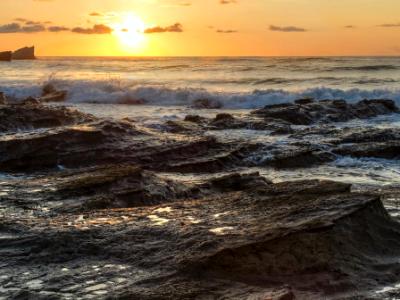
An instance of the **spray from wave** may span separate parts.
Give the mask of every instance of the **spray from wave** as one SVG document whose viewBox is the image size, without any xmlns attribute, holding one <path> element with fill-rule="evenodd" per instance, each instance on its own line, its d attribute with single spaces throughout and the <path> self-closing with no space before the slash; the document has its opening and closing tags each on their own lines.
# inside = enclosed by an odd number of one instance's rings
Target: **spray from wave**
<svg viewBox="0 0 400 300">
<path fill-rule="evenodd" d="M 225 108 L 237 108 L 250 109 L 259 108 L 271 104 L 276 104 L 290 102 L 300 98 L 309 97 L 316 99 L 343 99 L 350 102 L 354 102 L 366 99 L 391 99 L 400 105 L 400 89 L 376 89 L 372 90 L 354 89 L 337 89 L 325 87 L 309 88 L 296 91 L 291 91 L 283 89 L 257 89 L 250 92 L 237 92 L 213 91 L 201 88 L 172 88 L 161 85 L 150 85 L 126 84 L 117 80 L 100 80 L 96 81 L 82 80 L 69 81 L 61 80 L 57 80 L 53 83 L 60 89 L 64 89 L 68 91 L 68 97 L 67 102 L 78 103 L 109 103 L 113 104 L 134 102 L 134 100 L 143 100 L 143 102 L 150 105 L 167 106 L 190 106 L 195 101 L 199 99 L 208 99 L 213 101 L 217 101 Z M 18 85 L 16 86 L 0 86 L 0 89 L 12 98 L 22 99 L 29 96 L 39 96 L 41 91 L 41 85 Z"/>
</svg>

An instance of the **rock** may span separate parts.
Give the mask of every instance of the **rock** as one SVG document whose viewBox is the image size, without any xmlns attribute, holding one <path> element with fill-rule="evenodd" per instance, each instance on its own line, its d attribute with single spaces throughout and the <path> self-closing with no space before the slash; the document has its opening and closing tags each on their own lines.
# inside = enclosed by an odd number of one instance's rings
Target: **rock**
<svg viewBox="0 0 400 300">
<path fill-rule="evenodd" d="M 22 105 L 7 105 L 0 107 L 0 132 L 9 132 L 39 128 L 43 128 L 52 127 L 75 124 L 79 124 L 83 122 L 91 121 L 95 119 L 93 116 L 81 113 L 75 110 L 59 107 L 50 107 L 41 105 L 33 98 L 28 98 Z"/>
<path fill-rule="evenodd" d="M 49 93 L 43 96 L 38 99 L 41 102 L 61 102 L 65 101 L 66 98 L 68 93 L 67 91 L 54 91 L 56 92 Z"/>
<path fill-rule="evenodd" d="M 184 119 L 184 121 L 189 122 L 196 123 L 200 124 L 205 122 L 207 119 L 203 117 L 196 115 L 187 115 Z"/>
<path fill-rule="evenodd" d="M 11 61 L 12 59 L 12 52 L 10 51 L 3 51 L 5 52 L 0 52 L 0 61 Z"/>
<path fill-rule="evenodd" d="M 42 88 L 42 96 L 47 96 L 45 95 L 51 94 L 57 92 L 57 91 L 55 87 L 52 83 L 49 83 L 45 84 Z"/>
<path fill-rule="evenodd" d="M 5 105 L 7 104 L 7 100 L 5 94 L 2 92 L 0 92 L 0 105 Z"/>
<path fill-rule="evenodd" d="M 103 289 L 109 291 L 108 295 L 119 299 L 250 299 L 321 299 L 340 298 L 347 293 L 353 297 L 364 298 L 376 289 L 377 278 L 386 284 L 397 282 L 397 276 L 386 270 L 396 270 L 399 265 L 393 258 L 400 254 L 400 225 L 392 220 L 385 210 L 378 196 L 362 193 L 351 193 L 349 185 L 328 181 L 306 181 L 297 182 L 267 183 L 257 190 L 251 188 L 236 192 L 228 191 L 196 199 L 183 199 L 156 206 L 84 211 L 78 214 L 68 213 L 33 214 L 29 217 L 5 213 L 0 231 L 4 235 L 0 242 L 2 272 L 10 275 L 7 283 L 18 288 L 3 290 L 3 296 L 11 297 L 24 290 L 26 297 L 35 297 L 34 290 L 25 288 L 27 282 L 31 283 L 40 278 L 41 291 L 68 291 L 74 295 L 86 294 L 88 290 Z M 101 171 L 93 173 L 96 178 L 88 186 L 100 179 L 101 185 L 116 181 L 121 183 L 115 170 L 102 177 Z M 220 187 L 230 186 L 240 177 L 235 175 L 217 181 Z M 73 176 L 65 179 L 65 183 L 72 180 L 85 190 L 85 180 Z M 137 169 L 128 169 L 126 175 L 137 180 Z"/>
<path fill-rule="evenodd" d="M 301 99 L 295 100 L 294 103 L 297 104 L 303 105 L 306 104 L 314 103 L 315 100 L 312 98 L 303 98 Z"/>
<path fill-rule="evenodd" d="M 134 98 L 128 96 L 121 98 L 118 102 L 119 104 L 136 105 L 143 105 L 147 103 L 148 101 L 146 99 L 140 98 Z"/>
<path fill-rule="evenodd" d="M 395 141 L 381 142 L 372 142 L 374 143 L 369 142 L 365 143 L 349 144 L 341 145 L 334 149 L 333 152 L 342 155 L 346 156 L 361 157 L 369 157 L 390 159 L 394 159 L 399 160 L 400 158 L 400 141 L 396 140 Z"/>
<path fill-rule="evenodd" d="M 43 86 L 42 90 L 42 94 L 40 98 L 38 100 L 41 102 L 62 102 L 66 99 L 68 92 L 64 90 L 58 91 L 52 83 L 48 83 Z"/>
<path fill-rule="evenodd" d="M 29 97 L 21 101 L 20 104 L 25 105 L 38 105 L 40 104 L 40 100 L 36 98 L 29 96 Z"/>
<path fill-rule="evenodd" d="M 15 60 L 31 60 L 36 58 L 35 55 L 35 48 L 33 47 L 24 47 L 13 52 L 12 55 L 12 59 Z"/>
<path fill-rule="evenodd" d="M 222 105 L 219 101 L 215 100 L 207 99 L 198 99 L 194 101 L 193 100 L 192 106 L 193 108 L 204 109 L 218 109 L 222 107 Z"/>
<path fill-rule="evenodd" d="M 195 123 L 191 122 L 183 121 L 174 121 L 170 120 L 166 122 L 165 127 L 164 129 L 168 132 L 175 133 L 179 133 L 198 132 L 203 129 Z"/>
<path fill-rule="evenodd" d="M 354 104 L 350 104 L 343 100 L 323 100 L 316 102 L 302 99 L 294 104 L 291 103 L 275 105 L 269 105 L 259 110 L 254 111 L 253 114 L 266 118 L 271 118 L 280 119 L 295 125 L 309 125 L 315 123 L 340 122 L 348 121 L 352 119 L 363 119 L 373 117 L 380 115 L 394 113 L 399 111 L 394 102 L 395 101 L 382 99 L 374 100 L 364 100 Z"/>
</svg>

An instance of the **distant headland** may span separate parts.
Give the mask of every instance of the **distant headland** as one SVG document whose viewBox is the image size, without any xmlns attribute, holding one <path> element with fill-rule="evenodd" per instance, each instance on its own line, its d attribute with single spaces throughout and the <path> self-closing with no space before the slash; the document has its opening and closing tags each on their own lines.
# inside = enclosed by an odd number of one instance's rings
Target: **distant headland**
<svg viewBox="0 0 400 300">
<path fill-rule="evenodd" d="M 33 46 L 31 47 L 27 47 L 21 48 L 13 52 L 12 51 L 8 51 L 0 52 L 0 61 L 22 60 L 31 60 L 36 58 L 35 55 L 35 47 Z"/>
</svg>

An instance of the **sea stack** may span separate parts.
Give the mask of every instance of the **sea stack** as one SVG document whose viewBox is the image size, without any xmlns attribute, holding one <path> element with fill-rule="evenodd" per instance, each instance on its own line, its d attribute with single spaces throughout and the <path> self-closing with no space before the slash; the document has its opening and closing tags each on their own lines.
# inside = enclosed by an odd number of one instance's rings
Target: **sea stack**
<svg viewBox="0 0 400 300">
<path fill-rule="evenodd" d="M 3 51 L 5 52 L 0 52 L 0 61 L 11 61 L 12 57 L 12 52 L 10 51 Z"/>
<path fill-rule="evenodd" d="M 12 53 L 12 59 L 15 60 L 28 60 L 35 59 L 35 53 L 34 55 L 35 50 L 34 46 L 30 47 L 25 47 L 17 50 Z"/>
</svg>

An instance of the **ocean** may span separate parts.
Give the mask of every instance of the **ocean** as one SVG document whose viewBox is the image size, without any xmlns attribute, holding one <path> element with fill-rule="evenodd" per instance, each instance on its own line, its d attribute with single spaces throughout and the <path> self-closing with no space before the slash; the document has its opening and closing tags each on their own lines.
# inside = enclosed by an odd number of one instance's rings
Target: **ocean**
<svg viewBox="0 0 400 300">
<path fill-rule="evenodd" d="M 301 97 L 311 97 L 322 99 L 340 98 L 350 101 L 357 101 L 366 98 L 390 98 L 400 104 L 400 58 L 396 57 L 210 57 L 134 58 L 42 57 L 33 61 L 18 61 L 0 64 L 0 90 L 11 96 L 19 98 L 40 94 L 40 89 L 44 82 L 51 81 L 61 88 L 69 91 L 69 103 L 115 103 L 138 99 L 146 100 L 148 104 L 162 106 L 189 106 L 195 100 L 201 98 L 209 98 L 217 100 L 226 108 L 257 108 L 269 104 L 291 101 Z"/>
</svg>

